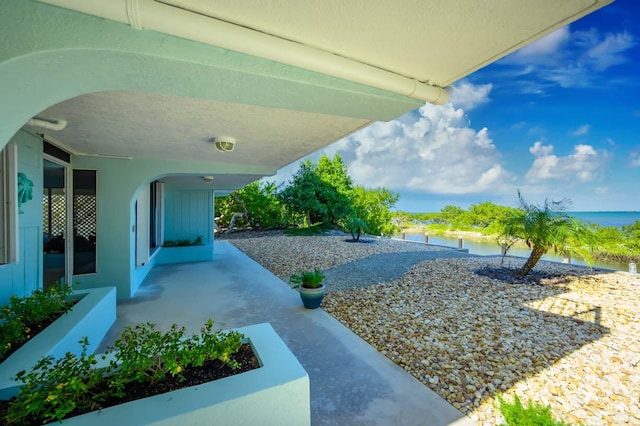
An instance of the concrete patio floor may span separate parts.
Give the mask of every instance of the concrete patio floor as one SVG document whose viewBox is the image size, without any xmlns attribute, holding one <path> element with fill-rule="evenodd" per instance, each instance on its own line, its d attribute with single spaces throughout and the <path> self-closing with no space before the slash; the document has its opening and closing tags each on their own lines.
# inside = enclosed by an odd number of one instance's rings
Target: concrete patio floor
<svg viewBox="0 0 640 426">
<path fill-rule="evenodd" d="M 311 420 L 313 425 L 470 425 L 474 423 L 428 388 L 378 352 L 355 334 L 321 309 L 313 310 L 304 309 L 297 293 L 281 280 L 242 253 L 227 241 L 215 241 L 214 261 L 155 266 L 133 299 L 118 303 L 116 322 L 100 346 L 99 351 L 106 349 L 126 326 L 148 321 L 156 323 L 164 331 L 174 323 L 185 326 L 190 333 L 196 333 L 208 318 L 214 319 L 216 328 L 226 329 L 267 322 L 272 325 L 309 374 L 311 390 Z"/>
</svg>

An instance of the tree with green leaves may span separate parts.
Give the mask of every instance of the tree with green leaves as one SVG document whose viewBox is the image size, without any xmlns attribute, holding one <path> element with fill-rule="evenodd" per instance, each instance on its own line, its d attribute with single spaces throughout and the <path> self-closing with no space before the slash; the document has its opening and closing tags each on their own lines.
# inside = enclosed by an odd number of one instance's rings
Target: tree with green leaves
<svg viewBox="0 0 640 426">
<path fill-rule="evenodd" d="M 518 190 L 518 197 L 520 206 L 519 210 L 514 211 L 502 220 L 502 230 L 499 240 L 507 241 L 514 238 L 523 240 L 531 250 L 531 254 L 519 272 L 519 276 L 525 276 L 530 273 L 543 255 L 553 248 L 555 252 L 564 255 L 578 255 L 589 262 L 591 258 L 591 252 L 595 245 L 595 236 L 591 229 L 582 222 L 570 216 L 566 210 L 571 201 L 567 199 L 556 201 L 546 199 L 542 206 L 527 203 Z"/>
<path fill-rule="evenodd" d="M 317 170 L 317 166 L 308 159 L 301 164 L 299 169 L 293 177 L 288 186 L 278 194 L 283 203 L 289 210 L 303 214 L 307 226 L 317 223 L 329 224 L 335 223 L 339 215 L 343 213 L 342 209 L 349 206 L 349 200 L 341 194 L 327 181 L 322 179 Z"/>
<path fill-rule="evenodd" d="M 395 227 L 392 222 L 392 214 L 390 210 L 399 199 L 399 195 L 384 188 L 368 189 L 361 186 L 357 186 L 353 188 L 352 197 L 352 205 L 353 215 L 363 220 L 367 226 L 367 232 L 374 235 L 392 235 L 395 231 Z"/>
</svg>

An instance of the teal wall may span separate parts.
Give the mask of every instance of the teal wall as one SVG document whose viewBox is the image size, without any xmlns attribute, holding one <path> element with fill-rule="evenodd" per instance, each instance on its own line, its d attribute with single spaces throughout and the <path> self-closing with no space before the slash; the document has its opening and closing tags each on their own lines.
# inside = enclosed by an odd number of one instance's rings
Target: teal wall
<svg viewBox="0 0 640 426">
<path fill-rule="evenodd" d="M 234 165 L 218 166 L 214 169 L 208 164 L 149 159 L 118 159 L 94 157 L 73 156 L 71 166 L 75 169 L 86 169 L 97 170 L 98 198 L 97 273 L 74 276 L 73 281 L 82 288 L 112 286 L 116 286 L 119 299 L 129 298 L 134 294 L 154 264 L 154 259 L 144 266 L 135 267 L 135 233 L 133 227 L 135 223 L 135 201 L 140 190 L 151 182 L 169 175 L 182 175 L 187 174 L 204 175 L 214 173 L 232 173 Z M 193 206 L 188 208 L 187 217 L 196 219 L 192 228 L 186 220 L 181 224 L 173 219 L 170 232 L 188 229 L 194 233 L 192 239 L 201 234 L 205 238 L 211 238 L 213 217 L 213 195 L 211 190 L 193 191 Z M 182 197 L 175 194 L 192 192 L 178 189 L 169 190 L 165 189 L 165 209 L 175 212 L 178 207 L 174 207 Z M 209 226 L 210 231 L 206 231 L 205 222 L 212 222 Z M 259 175 L 262 170 L 254 167 L 254 172 Z M 203 212 L 194 213 L 194 205 Z M 165 220 L 165 235 L 168 235 Z"/>
<path fill-rule="evenodd" d="M 42 262 L 43 258 L 42 249 L 42 200 L 43 194 L 42 143 L 41 139 L 21 130 L 10 140 L 16 142 L 18 150 L 18 172 L 25 173 L 33 183 L 33 199 L 22 205 L 21 209 L 24 213 L 18 215 L 19 234 L 18 251 L 18 264 L 0 265 L 0 304 L 5 304 L 12 295 L 22 296 L 30 294 L 33 290 L 41 288 L 42 280 Z"/>
<path fill-rule="evenodd" d="M 199 236 L 203 237 L 203 243 L 207 244 L 211 243 L 213 236 L 213 191 L 187 190 L 181 191 L 166 191 L 165 196 L 165 213 L 164 232 L 165 240 L 173 240 L 186 239 L 193 240 Z"/>
</svg>

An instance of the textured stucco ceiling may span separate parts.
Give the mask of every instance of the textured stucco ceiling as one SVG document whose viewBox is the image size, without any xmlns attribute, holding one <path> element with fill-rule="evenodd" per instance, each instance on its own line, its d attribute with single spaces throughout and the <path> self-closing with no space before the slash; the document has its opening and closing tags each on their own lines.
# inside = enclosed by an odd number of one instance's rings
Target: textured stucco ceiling
<svg viewBox="0 0 640 426">
<path fill-rule="evenodd" d="M 64 119 L 68 123 L 64 130 L 48 133 L 74 153 L 94 155 L 170 159 L 178 161 L 217 163 L 226 162 L 245 165 L 258 165 L 277 169 L 340 138 L 344 135 L 368 123 L 366 120 L 272 108 L 166 95 L 124 91 L 96 93 L 80 96 L 53 106 L 38 115 L 50 119 Z M 224 153 L 215 150 L 212 138 L 217 136 L 231 136 L 237 140 L 234 152 Z M 32 126 L 31 131 L 37 132 L 42 130 Z"/>
</svg>

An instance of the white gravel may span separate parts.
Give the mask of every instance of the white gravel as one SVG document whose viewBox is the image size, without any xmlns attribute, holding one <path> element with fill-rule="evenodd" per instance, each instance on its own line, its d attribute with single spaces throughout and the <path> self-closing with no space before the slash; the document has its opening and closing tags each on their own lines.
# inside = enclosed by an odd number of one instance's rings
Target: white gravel
<svg viewBox="0 0 640 426">
<path fill-rule="evenodd" d="M 411 243 L 380 239 L 364 244 L 347 243 L 344 237 L 287 237 L 275 232 L 266 237 L 248 234 L 230 241 L 277 276 L 285 277 L 302 269 L 322 268 L 335 284 L 346 271 L 356 269 L 360 279 L 357 284 L 339 283 L 323 302 L 323 308 L 388 357 L 480 424 L 495 425 L 504 421 L 497 410 L 494 394 L 517 395 L 524 401 L 530 400 L 551 406 L 554 415 L 567 422 L 591 425 L 640 425 L 640 276 L 619 272 L 592 271 L 586 268 L 542 262 L 535 270 L 549 274 L 538 284 L 518 284 L 477 274 L 482 268 L 499 265 L 499 258 L 469 256 L 439 259 L 451 251 Z M 404 264 L 396 278 L 385 281 L 380 269 L 397 269 L 398 258 L 383 253 L 405 253 L 415 265 Z M 523 260 L 510 258 L 506 261 L 513 267 L 523 264 Z"/>
</svg>

